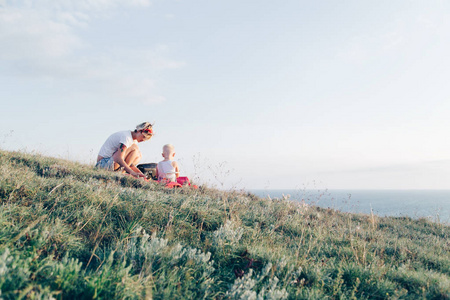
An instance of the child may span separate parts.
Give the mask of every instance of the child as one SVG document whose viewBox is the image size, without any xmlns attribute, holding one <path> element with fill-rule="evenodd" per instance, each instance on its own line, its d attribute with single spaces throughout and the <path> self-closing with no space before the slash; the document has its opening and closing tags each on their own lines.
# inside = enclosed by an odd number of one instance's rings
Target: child
<svg viewBox="0 0 450 300">
<path fill-rule="evenodd" d="M 174 145 L 168 144 L 163 146 L 163 151 L 162 155 L 165 159 L 157 164 L 156 176 L 158 177 L 158 181 L 165 180 L 169 182 L 175 182 L 179 176 L 179 168 L 177 162 L 173 160 L 175 154 L 174 149 Z"/>
</svg>

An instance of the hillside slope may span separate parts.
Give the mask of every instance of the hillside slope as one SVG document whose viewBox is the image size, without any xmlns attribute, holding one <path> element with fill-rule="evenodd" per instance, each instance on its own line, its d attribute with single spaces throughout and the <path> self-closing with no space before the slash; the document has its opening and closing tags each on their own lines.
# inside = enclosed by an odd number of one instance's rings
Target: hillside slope
<svg viewBox="0 0 450 300">
<path fill-rule="evenodd" d="M 42 156 L 0 150 L 0 298 L 5 299 L 279 299 L 418 299 L 450 299 L 450 228 L 445 225 L 422 220 L 341 213 L 333 210 L 307 206 L 281 199 L 270 200 L 239 192 L 226 192 L 208 188 L 168 190 L 154 183 L 148 183 L 125 176 L 94 169 L 90 166 Z"/>
</svg>

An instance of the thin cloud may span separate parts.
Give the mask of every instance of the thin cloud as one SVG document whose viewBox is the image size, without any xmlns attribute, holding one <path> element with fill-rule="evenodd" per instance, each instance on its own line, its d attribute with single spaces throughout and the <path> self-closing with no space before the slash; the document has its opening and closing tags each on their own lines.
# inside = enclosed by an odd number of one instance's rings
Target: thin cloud
<svg viewBox="0 0 450 300">
<path fill-rule="evenodd" d="M 137 0 L 55 1 L 48 1 L 42 0 L 30 2 L 26 1 L 6 2 L 5 7 L 0 7 L 0 64 L 10 68 L 13 75 L 31 79 L 51 79 L 56 82 L 63 80 L 69 80 L 79 83 L 71 94 L 88 92 L 107 95 L 111 98 L 127 98 L 140 101 L 145 104 L 154 103 L 164 101 L 164 97 L 158 94 L 155 79 L 162 71 L 184 67 L 184 63 L 168 58 L 169 50 L 166 45 L 157 45 L 152 48 L 132 49 L 124 47 L 113 49 L 101 49 L 84 40 L 78 32 L 88 28 L 91 21 L 100 15 L 104 16 L 113 11 L 120 11 L 120 8 L 133 7 L 147 7 L 151 5 L 151 1 Z"/>
<path fill-rule="evenodd" d="M 69 55 L 81 47 L 83 47 L 83 41 L 74 34 L 70 26 L 64 23 L 55 21 L 49 18 L 47 14 L 40 12 L 27 9 L 21 9 L 13 8 L 11 9 L 0 9 L 0 59 L 7 60 L 31 60 L 35 59 L 37 60 L 58 58 Z"/>
<path fill-rule="evenodd" d="M 448 14 L 437 13 L 432 10 L 423 12 L 415 17 L 407 16 L 400 16 L 389 23 L 386 26 L 371 34 L 362 34 L 353 37 L 346 46 L 338 51 L 337 57 L 344 60 L 356 63 L 365 63 L 365 62 L 381 56 L 396 55 L 399 53 L 409 53 L 416 48 L 417 43 L 426 43 L 433 36 L 441 36 L 447 32 L 449 27 Z"/>
<path fill-rule="evenodd" d="M 147 0 L 57 0 L 59 1 L 49 0 L 17 1 L 12 1 L 4 0 L 5 5 L 9 4 L 14 6 L 21 7 L 37 9 L 42 8 L 56 10 L 81 11 L 88 11 L 92 12 L 105 11 L 129 7 L 148 7 L 151 5 L 151 1 Z"/>
<path fill-rule="evenodd" d="M 117 48 L 112 50 L 110 55 L 114 56 L 116 60 L 120 58 L 119 62 L 126 58 L 126 63 L 136 65 L 142 65 L 153 70 L 163 70 L 176 69 L 181 68 L 185 66 L 185 62 L 171 59 L 167 58 L 170 54 L 170 49 L 166 45 L 160 44 L 151 49 L 139 49 Z"/>
<path fill-rule="evenodd" d="M 70 26 L 77 27 L 85 29 L 87 28 L 90 20 L 91 19 L 88 14 L 81 12 L 62 12 L 56 15 L 56 17 L 59 22 L 66 24 Z"/>
<path fill-rule="evenodd" d="M 164 17 L 168 20 L 173 20 L 175 17 L 175 15 L 173 14 L 165 14 Z"/>
</svg>

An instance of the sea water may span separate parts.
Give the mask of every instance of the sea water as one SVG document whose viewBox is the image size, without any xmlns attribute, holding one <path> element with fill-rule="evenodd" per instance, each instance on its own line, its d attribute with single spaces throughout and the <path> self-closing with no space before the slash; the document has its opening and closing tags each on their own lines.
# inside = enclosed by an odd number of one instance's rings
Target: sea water
<svg viewBox="0 0 450 300">
<path fill-rule="evenodd" d="M 450 190 L 250 190 L 250 192 L 260 197 L 281 198 L 286 198 L 297 201 L 305 201 L 305 203 L 327 208 L 331 208 L 345 212 L 362 213 L 370 214 L 372 212 L 377 215 L 382 216 L 405 216 L 413 218 L 427 218 L 433 221 L 450 224 Z"/>
</svg>

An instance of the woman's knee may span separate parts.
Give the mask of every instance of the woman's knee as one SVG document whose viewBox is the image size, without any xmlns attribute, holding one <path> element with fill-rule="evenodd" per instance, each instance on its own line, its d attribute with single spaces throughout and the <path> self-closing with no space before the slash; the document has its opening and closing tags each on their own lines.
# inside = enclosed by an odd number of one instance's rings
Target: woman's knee
<svg viewBox="0 0 450 300">
<path fill-rule="evenodd" d="M 142 154 L 139 150 L 137 157 L 138 160 L 140 161 L 142 158 Z"/>
<path fill-rule="evenodd" d="M 142 155 L 140 151 L 138 150 L 134 156 L 134 163 L 135 165 L 139 163 L 142 157 Z"/>
<path fill-rule="evenodd" d="M 141 160 L 142 156 L 141 152 L 139 148 L 136 144 L 133 144 L 133 145 L 129 147 L 128 152 L 126 155 L 125 161 L 129 164 L 135 164 Z"/>
<path fill-rule="evenodd" d="M 133 146 L 131 146 L 133 153 L 134 156 L 140 160 L 142 158 L 142 154 L 139 148 L 136 144 L 133 144 Z"/>
</svg>

